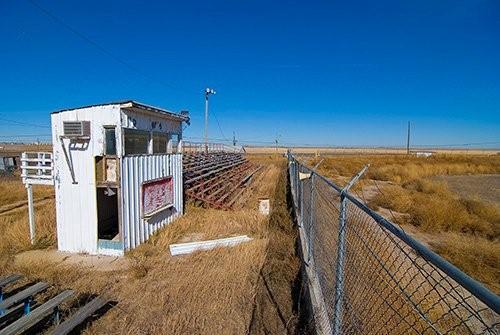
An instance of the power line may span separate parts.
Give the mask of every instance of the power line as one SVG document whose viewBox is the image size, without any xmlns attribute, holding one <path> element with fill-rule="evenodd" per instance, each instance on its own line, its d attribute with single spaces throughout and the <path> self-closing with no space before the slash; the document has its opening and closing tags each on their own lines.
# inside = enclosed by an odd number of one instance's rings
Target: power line
<svg viewBox="0 0 500 335">
<path fill-rule="evenodd" d="M 45 8 L 41 6 L 36 2 L 32 0 L 26 0 L 29 2 L 39 10 L 46 15 L 65 28 L 106 55 L 112 59 L 117 62 L 138 74 L 149 80 L 154 81 L 162 85 L 178 91 L 184 91 L 171 84 L 153 77 L 149 75 L 144 73 L 134 66 L 117 56 L 112 52 L 102 46 L 64 21 L 56 15 L 51 12 Z"/>
<path fill-rule="evenodd" d="M 308 147 L 315 148 L 340 148 L 338 149 L 347 148 L 388 148 L 399 149 L 402 147 L 398 145 L 340 145 L 318 144 L 309 143 L 291 142 L 281 142 L 282 146 Z M 414 144 L 412 148 L 427 147 L 433 147 L 438 148 L 451 147 L 487 145 L 500 144 L 500 141 L 492 141 L 488 142 L 480 142 L 457 144 Z M 237 141 L 241 143 L 254 144 L 259 144 L 276 145 L 276 140 L 272 141 L 255 140 L 247 139 L 242 139 Z M 233 141 L 223 138 L 208 138 L 212 141 L 229 142 Z M 203 139 L 202 137 L 188 136 L 184 136 L 184 138 L 189 139 L 198 140 Z"/>
<path fill-rule="evenodd" d="M 224 134 L 221 127 L 218 119 L 215 113 L 215 112 L 212 111 L 212 113 L 214 116 L 220 132 L 225 141 L 229 141 Z"/>
<path fill-rule="evenodd" d="M 485 145 L 489 145 L 500 144 L 500 141 L 493 141 L 491 142 L 479 142 L 471 143 L 451 144 L 427 144 L 413 145 L 413 147 L 457 147 L 470 146 Z"/>
<path fill-rule="evenodd" d="M 2 118 L 0 118 L 0 121 L 2 121 L 14 124 L 23 125 L 33 127 L 46 128 L 50 128 L 50 126 L 43 125 L 30 123 L 26 122 L 24 122 L 13 120 Z"/>
<path fill-rule="evenodd" d="M 18 135 L 0 135 L 0 138 L 17 138 L 24 137 L 22 138 L 37 137 L 50 137 L 53 135 L 49 134 L 22 134 Z"/>
</svg>

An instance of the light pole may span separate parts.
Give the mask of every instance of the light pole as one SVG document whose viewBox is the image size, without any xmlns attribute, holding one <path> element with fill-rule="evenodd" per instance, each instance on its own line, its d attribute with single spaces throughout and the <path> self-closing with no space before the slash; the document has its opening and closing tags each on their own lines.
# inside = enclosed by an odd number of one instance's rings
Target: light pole
<svg viewBox="0 0 500 335">
<path fill-rule="evenodd" d="M 410 121 L 408 121 L 407 136 L 407 155 L 411 154 L 410 153 Z"/>
<path fill-rule="evenodd" d="M 216 94 L 215 90 L 208 88 L 206 88 L 205 93 L 205 130 L 204 134 L 205 144 L 205 150 L 207 154 L 208 152 L 208 105 L 209 95 L 212 94 Z"/>
</svg>

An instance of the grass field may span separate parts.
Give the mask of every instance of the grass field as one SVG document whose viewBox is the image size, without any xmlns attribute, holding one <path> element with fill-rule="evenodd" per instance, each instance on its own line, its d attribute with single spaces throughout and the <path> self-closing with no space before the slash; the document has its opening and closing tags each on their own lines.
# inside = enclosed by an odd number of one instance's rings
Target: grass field
<svg viewBox="0 0 500 335">
<path fill-rule="evenodd" d="M 295 154 L 306 155 L 406 155 L 407 151 L 406 148 L 398 147 L 292 147 L 291 149 Z M 500 149 L 482 149 L 446 148 L 412 148 L 411 151 L 430 151 L 441 154 L 464 155 L 494 155 L 500 153 Z M 275 153 L 284 154 L 289 148 L 285 146 L 274 147 L 272 146 L 245 146 L 246 152 L 250 154 L 271 154 Z"/>
<path fill-rule="evenodd" d="M 30 245 L 25 201 L 26 192 L 18 177 L 0 180 L 0 235 L 4 237 L 0 249 L 0 274 L 19 272 L 33 279 L 43 279 L 55 284 L 58 289 L 72 288 L 82 292 L 108 294 L 119 303 L 85 330 L 86 334 L 117 334 L 160 333 L 167 329 L 173 334 L 200 334 L 204 333 L 231 334 L 293 333 L 300 327 L 295 297 L 300 260 L 295 255 L 296 237 L 286 202 L 286 166 L 284 158 L 273 155 L 250 155 L 252 160 L 264 166 L 234 211 L 204 209 L 188 206 L 186 215 L 164 229 L 112 266 L 98 258 L 65 255 L 63 260 L 52 256 L 56 243 L 53 189 L 49 187 L 35 187 L 37 238 L 35 246 Z M 493 189 L 483 190 L 494 186 L 500 173 L 500 155 L 447 155 L 443 154 L 428 158 L 409 157 L 402 155 L 344 155 L 319 157 L 303 156 L 310 166 L 323 159 L 318 171 L 342 185 L 367 163 L 372 164 L 366 176 L 354 189 L 355 194 L 459 267 L 498 293 L 500 289 L 500 245 L 499 241 L 500 213 Z M 254 240 L 234 248 L 200 252 L 184 257 L 171 257 L 167 247 L 172 243 L 219 238 L 247 233 Z M 260 197 L 270 197 L 273 211 L 268 219 L 256 212 Z M 486 177 L 488 181 L 481 184 L 475 179 Z M 31 254 L 33 248 L 41 250 Z"/>
<path fill-rule="evenodd" d="M 60 289 L 70 288 L 89 293 L 106 293 L 119 303 L 85 330 L 85 334 L 160 334 L 168 330 L 168 334 L 254 334 L 294 332 L 298 320 L 294 306 L 292 290 L 298 274 L 299 262 L 295 254 L 295 234 L 286 204 L 286 165 L 283 158 L 264 156 L 251 158 L 264 166 L 241 201 L 239 208 L 233 211 L 225 211 L 188 206 L 186 214 L 121 259 L 110 263 L 94 256 L 69 255 L 53 257 L 56 244 L 54 202 L 50 199 L 36 204 L 37 243 L 34 247 L 30 245 L 26 205 L 0 214 L 0 233 L 3 242 L 0 246 L 0 274 L 19 272 L 33 279 L 47 280 Z M 246 234 L 254 238 L 250 242 L 231 248 L 224 248 L 175 257 L 170 256 L 168 247 L 171 243 L 218 238 Z M 26 197 L 24 188 L 18 179 L 0 181 L 0 186 L 9 196 L 4 196 L 2 204 L 21 201 Z M 272 213 L 269 217 L 258 214 L 257 206 L 259 197 L 271 198 Z M 35 194 L 35 199 L 51 195 L 51 189 L 41 188 Z M 279 316 L 286 317 L 287 323 L 283 323 Z M 120 265 L 109 266 L 117 261 Z"/>
<path fill-rule="evenodd" d="M 308 164 L 313 165 L 323 159 L 318 171 L 342 185 L 366 164 L 371 164 L 365 177 L 353 191 L 389 219 L 403 226 L 407 230 L 464 271 L 482 282 L 497 293 L 500 293 L 500 198 L 490 202 L 484 198 L 495 192 L 492 182 L 481 184 L 484 189 L 467 187 L 467 193 L 457 191 L 456 185 L 462 179 L 466 183 L 473 176 L 488 175 L 497 182 L 500 178 L 500 155 L 453 155 L 440 154 L 427 158 L 400 155 L 330 156 L 308 159 Z M 449 185 L 447 181 L 451 175 L 454 182 Z"/>
<path fill-rule="evenodd" d="M 54 191 L 53 187 L 40 185 L 33 186 L 33 190 L 35 206 L 35 211 L 37 215 L 37 244 L 32 247 L 29 237 L 28 217 L 27 208 L 27 193 L 25 188 L 21 182 L 20 177 L 2 177 L 0 180 L 0 236 L 3 237 L 0 246 L 0 260 L 5 261 L 17 253 L 34 248 L 50 246 L 54 245 L 56 241 Z"/>
</svg>

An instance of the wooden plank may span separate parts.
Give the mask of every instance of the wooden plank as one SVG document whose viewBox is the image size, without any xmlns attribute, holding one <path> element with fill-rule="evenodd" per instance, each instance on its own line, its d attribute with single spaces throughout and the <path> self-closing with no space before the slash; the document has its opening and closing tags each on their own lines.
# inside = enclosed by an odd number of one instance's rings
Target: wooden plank
<svg viewBox="0 0 500 335">
<path fill-rule="evenodd" d="M 66 290 L 55 297 L 51 299 L 39 307 L 35 309 L 29 314 L 22 317 L 16 321 L 0 331 L 0 335 L 13 335 L 22 333 L 26 331 L 35 325 L 43 319 L 49 315 L 54 312 L 54 309 L 67 299 L 72 296 L 74 292 L 71 290 Z"/>
<path fill-rule="evenodd" d="M 0 310 L 4 310 L 8 308 L 13 305 L 16 305 L 23 302 L 28 298 L 48 288 L 49 286 L 50 285 L 44 282 L 39 282 L 16 294 L 6 299 L 2 302 L 0 302 Z"/>
<path fill-rule="evenodd" d="M 22 313 L 22 312 L 24 308 L 24 304 L 20 304 L 4 312 L 4 314 L 1 314 L 0 317 L 0 325 L 7 321 L 11 319 L 15 314 Z"/>
<path fill-rule="evenodd" d="M 52 335 L 65 335 L 69 333 L 94 313 L 98 310 L 106 305 L 110 300 L 99 296 L 98 296 L 81 308 L 70 318 L 59 325 L 52 333 Z"/>
<path fill-rule="evenodd" d="M 0 288 L 1 288 L 17 281 L 22 278 L 22 275 L 18 274 L 13 274 L 0 278 Z"/>
</svg>

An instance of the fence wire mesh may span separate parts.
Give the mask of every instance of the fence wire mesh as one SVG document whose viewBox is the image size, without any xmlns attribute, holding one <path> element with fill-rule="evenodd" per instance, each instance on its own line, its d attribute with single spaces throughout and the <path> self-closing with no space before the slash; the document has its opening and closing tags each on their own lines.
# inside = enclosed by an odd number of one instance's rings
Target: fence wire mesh
<svg viewBox="0 0 500 335">
<path fill-rule="evenodd" d="M 290 185 L 303 246 L 303 258 L 308 271 L 308 279 L 312 288 L 313 311 L 317 331 L 321 333 L 350 334 L 498 334 L 500 326 L 498 311 L 490 307 L 444 272 L 437 265 L 377 221 L 366 207 L 362 208 L 350 198 L 346 197 L 341 188 L 314 173 L 289 154 Z M 341 218 L 342 200 L 344 204 L 345 222 Z M 494 301 L 488 304 L 498 304 L 498 296 L 492 295 Z"/>
</svg>

